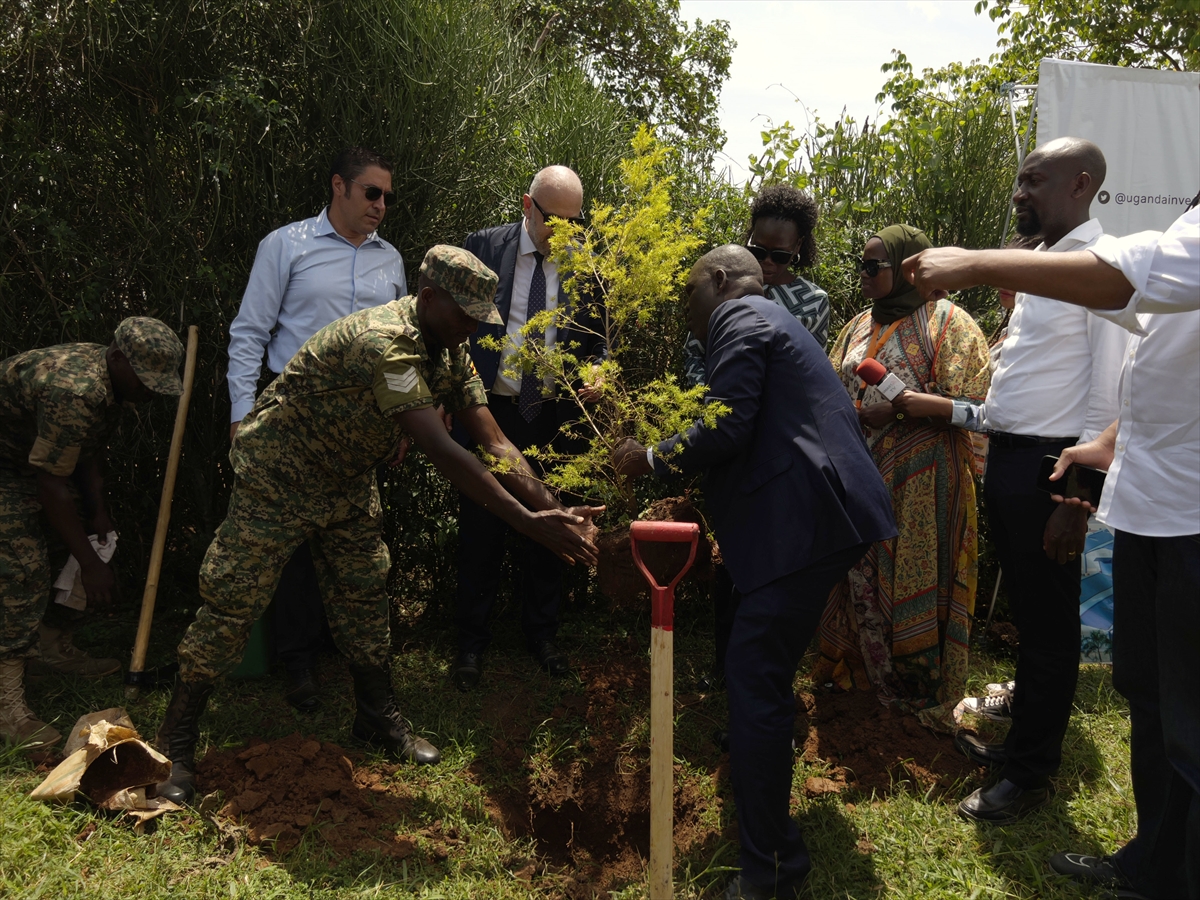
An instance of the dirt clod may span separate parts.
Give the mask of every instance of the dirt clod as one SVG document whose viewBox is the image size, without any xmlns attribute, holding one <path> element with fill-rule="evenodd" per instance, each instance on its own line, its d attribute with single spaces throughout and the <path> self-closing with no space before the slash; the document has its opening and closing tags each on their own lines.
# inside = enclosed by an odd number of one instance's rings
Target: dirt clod
<svg viewBox="0 0 1200 900">
<path fill-rule="evenodd" d="M 296 734 L 270 742 L 257 743 L 243 750 L 210 752 L 198 766 L 198 784 L 203 792 L 221 791 L 228 799 L 217 817 L 245 825 L 247 839 L 254 844 L 269 843 L 280 853 L 297 846 L 305 830 L 315 827 L 334 852 L 344 856 L 359 850 L 373 850 L 395 858 L 411 856 L 417 845 L 411 837 L 396 832 L 409 815 L 409 799 L 399 791 L 375 792 L 382 778 L 377 772 L 356 769 L 345 749 L 331 743 L 324 743 Z"/>
</svg>

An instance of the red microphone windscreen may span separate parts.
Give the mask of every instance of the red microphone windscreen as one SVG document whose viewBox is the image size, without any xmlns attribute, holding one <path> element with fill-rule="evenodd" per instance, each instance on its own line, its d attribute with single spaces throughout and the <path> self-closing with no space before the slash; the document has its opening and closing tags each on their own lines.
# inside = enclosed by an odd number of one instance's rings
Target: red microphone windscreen
<svg viewBox="0 0 1200 900">
<path fill-rule="evenodd" d="M 869 385 L 878 385 L 887 375 L 887 369 L 877 360 L 873 358 L 867 358 L 855 370 L 855 374 Z"/>
</svg>

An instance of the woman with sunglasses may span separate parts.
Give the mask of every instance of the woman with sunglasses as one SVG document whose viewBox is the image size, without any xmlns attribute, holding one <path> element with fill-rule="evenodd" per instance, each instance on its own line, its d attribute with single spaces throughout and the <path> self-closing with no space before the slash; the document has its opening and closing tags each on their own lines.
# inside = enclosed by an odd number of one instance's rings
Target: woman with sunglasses
<svg viewBox="0 0 1200 900">
<path fill-rule="evenodd" d="M 862 291 L 873 306 L 850 321 L 835 340 L 830 357 L 858 410 L 865 437 L 886 484 L 891 488 L 898 538 L 875 545 L 831 595 L 821 626 L 821 654 L 814 676 L 843 688 L 876 689 L 882 701 L 915 712 L 925 724 L 943 731 L 952 730 L 951 709 L 965 694 L 970 617 L 975 603 L 977 564 L 976 504 L 972 446 L 968 433 L 943 420 L 906 416 L 854 373 L 866 358 L 874 358 L 915 392 L 980 403 L 990 382 L 988 342 L 971 315 L 948 300 L 924 297 L 900 275 L 902 260 L 932 245 L 924 233 L 908 225 L 892 225 L 871 237 L 858 264 Z"/>
<path fill-rule="evenodd" d="M 808 194 L 788 185 L 774 185 L 763 190 L 751 204 L 749 227 L 744 237 L 746 246 L 759 262 L 763 277 L 764 296 L 786 309 L 808 330 L 823 348 L 827 342 L 830 317 L 830 303 L 827 293 L 815 284 L 793 273 L 792 269 L 812 267 L 818 256 L 813 232 L 818 220 L 818 204 Z M 700 690 L 714 689 L 723 683 L 725 651 L 737 604 L 732 581 L 723 566 L 718 566 L 711 589 L 714 604 L 716 652 L 713 671 L 699 680 Z M 685 346 L 685 381 L 690 388 L 707 381 L 704 348 L 690 333 Z"/>
<path fill-rule="evenodd" d="M 759 262 L 763 274 L 764 296 L 788 310 L 814 337 L 823 348 L 827 342 L 830 317 L 830 303 L 827 293 L 815 284 L 793 273 L 792 269 L 812 267 L 818 256 L 813 232 L 818 221 L 818 205 L 809 195 L 789 185 L 775 185 L 762 191 L 751 204 L 749 228 L 744 239 L 747 247 Z M 703 346 L 689 333 L 685 348 L 685 380 L 690 387 L 706 382 Z"/>
</svg>

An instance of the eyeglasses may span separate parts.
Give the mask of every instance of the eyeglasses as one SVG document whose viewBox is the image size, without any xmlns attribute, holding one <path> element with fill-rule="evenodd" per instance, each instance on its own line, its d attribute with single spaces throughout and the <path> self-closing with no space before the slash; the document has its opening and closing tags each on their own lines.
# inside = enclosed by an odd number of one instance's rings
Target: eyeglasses
<svg viewBox="0 0 1200 900">
<path fill-rule="evenodd" d="M 391 207 L 396 203 L 397 199 L 396 193 L 392 191 L 385 191 L 378 186 L 365 184 L 354 179 L 347 179 L 353 183 L 364 187 L 364 196 L 370 202 L 374 202 L 382 196 L 384 200 L 385 207 Z"/>
<path fill-rule="evenodd" d="M 869 277 L 873 278 L 878 275 L 880 270 L 893 267 L 891 262 L 886 260 L 870 259 L 862 259 L 858 261 L 858 270 Z"/>
<path fill-rule="evenodd" d="M 779 249 L 770 249 L 754 244 L 747 244 L 746 247 L 760 263 L 769 257 L 774 264 L 782 266 L 786 266 L 790 265 L 796 256 L 795 252 Z"/>
<path fill-rule="evenodd" d="M 552 216 L 566 221 L 571 224 L 581 226 L 585 224 L 585 219 L 580 216 L 561 216 L 556 214 L 548 213 L 534 197 L 530 196 L 530 200 L 541 214 L 543 218 L 547 223 Z"/>
</svg>

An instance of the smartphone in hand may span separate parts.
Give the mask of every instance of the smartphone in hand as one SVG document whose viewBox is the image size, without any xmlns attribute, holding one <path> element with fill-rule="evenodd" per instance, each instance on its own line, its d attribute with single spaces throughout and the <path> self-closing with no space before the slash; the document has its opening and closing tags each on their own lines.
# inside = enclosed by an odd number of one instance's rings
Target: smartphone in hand
<svg viewBox="0 0 1200 900">
<path fill-rule="evenodd" d="M 1039 472 L 1037 483 L 1038 488 L 1048 493 L 1060 495 L 1066 498 L 1078 498 L 1090 504 L 1094 507 L 1098 507 L 1107 473 L 1098 469 L 1073 463 L 1059 480 L 1051 482 L 1050 477 L 1058 461 L 1058 456 L 1044 456 Z"/>
</svg>

